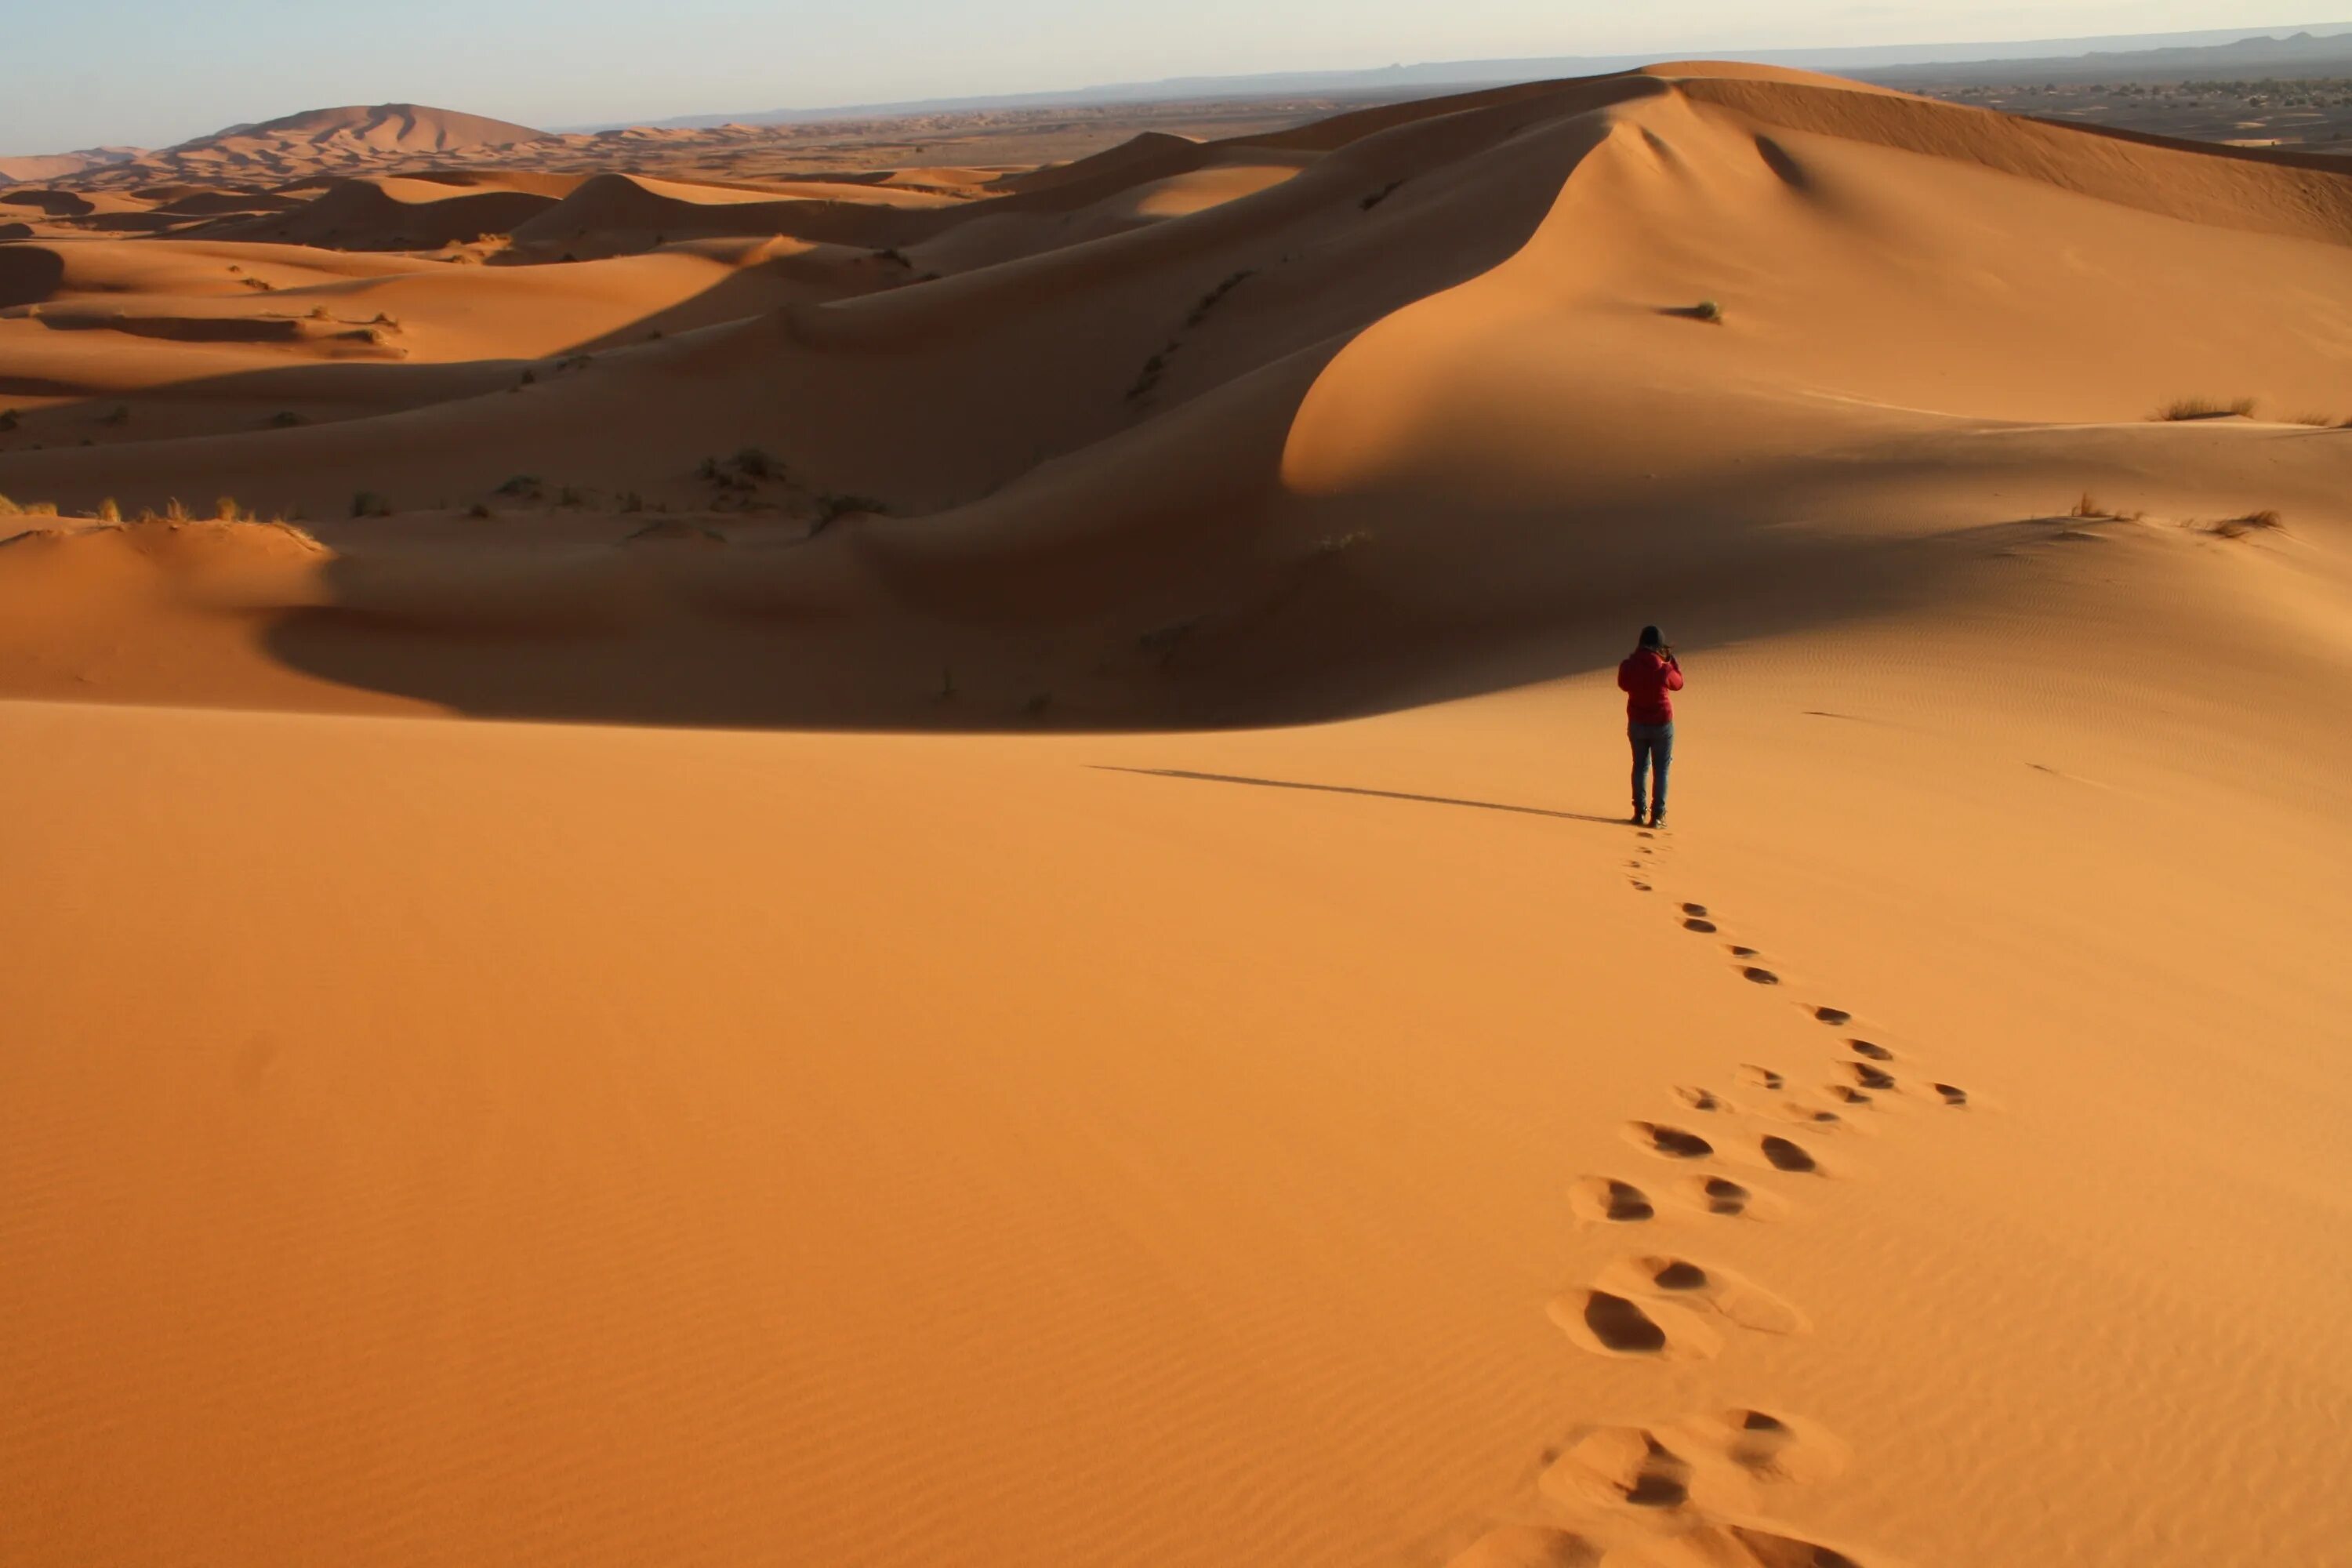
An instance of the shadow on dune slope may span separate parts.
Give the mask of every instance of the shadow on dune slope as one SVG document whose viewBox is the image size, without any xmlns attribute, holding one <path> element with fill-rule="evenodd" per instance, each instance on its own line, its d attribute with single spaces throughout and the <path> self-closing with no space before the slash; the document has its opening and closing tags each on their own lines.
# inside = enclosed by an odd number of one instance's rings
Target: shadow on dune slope
<svg viewBox="0 0 2352 1568">
<path fill-rule="evenodd" d="M 985 729 L 1268 723 L 1340 717 L 1605 667 L 1643 621 L 1675 619 L 1693 648 L 1948 599 L 2001 559 L 2007 535 L 2095 486 L 2132 506 L 2291 507 L 2330 493 L 2345 447 L 2244 425 L 2196 431 L 2146 422 L 2161 398 L 2244 388 L 2316 404 L 2351 346 L 2351 177 L 2105 138 L 1771 72 L 1751 81 L 1691 67 L 1386 108 L 1259 140 L 1285 177 L 1179 216 L 1051 245 L 1068 204 L 1093 194 L 1130 207 L 1116 175 L 1159 178 L 1248 150 L 1143 149 L 1003 202 L 991 264 L 635 344 L 518 391 L 311 430 L 0 458 L 0 488 L 35 495 L 292 493 L 321 510 L 364 487 L 404 515 L 336 523 L 300 592 L 245 609 L 221 668 L 259 651 L 313 681 L 306 701 L 368 692 L 484 716 L 694 724 Z M 578 497 L 635 497 L 628 510 L 457 511 L 519 473 Z"/>
</svg>

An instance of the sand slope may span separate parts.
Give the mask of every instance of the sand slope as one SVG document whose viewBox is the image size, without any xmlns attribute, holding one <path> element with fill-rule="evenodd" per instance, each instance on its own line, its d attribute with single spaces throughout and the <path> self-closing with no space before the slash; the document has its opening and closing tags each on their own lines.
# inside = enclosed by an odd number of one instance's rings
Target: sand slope
<svg viewBox="0 0 2352 1568">
<path fill-rule="evenodd" d="M 2326 1563 L 2352 1525 L 2333 1473 L 2352 1393 L 2335 1324 L 2352 1253 L 2338 933 L 2352 923 L 2352 178 L 2306 162 L 2039 125 L 1797 74 L 1696 63 L 1374 110 L 1224 144 L 1160 136 L 1044 173 L 756 189 L 607 173 L 560 189 L 372 176 L 228 224 L 530 196 L 512 245 L 38 237 L 0 247 L 1 491 L 0 720 L 10 773 L 0 952 L 0 1512 L 27 1562 L 1568 1564 L 1617 1568 Z M 1643 621 L 1665 625 L 1688 664 L 1672 833 L 1627 827 L 1616 659 Z M 221 495 L 309 521 L 99 519 Z"/>
</svg>

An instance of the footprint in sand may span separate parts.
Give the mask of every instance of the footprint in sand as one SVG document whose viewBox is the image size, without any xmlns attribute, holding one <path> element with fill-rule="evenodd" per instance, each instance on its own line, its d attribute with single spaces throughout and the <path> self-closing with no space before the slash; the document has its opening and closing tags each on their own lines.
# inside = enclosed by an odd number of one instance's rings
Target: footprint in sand
<svg viewBox="0 0 2352 1568">
<path fill-rule="evenodd" d="M 1776 985 L 1780 984 L 1780 978 L 1775 973 L 1759 966 L 1748 965 L 1740 970 L 1744 977 L 1750 981 L 1760 984 Z"/>
<path fill-rule="evenodd" d="M 1698 1087 L 1677 1086 L 1675 1092 L 1691 1108 L 1701 1111 L 1713 1112 L 1727 1109 L 1727 1102 L 1709 1089 Z"/>
<path fill-rule="evenodd" d="M 1648 1307 L 1664 1301 L 1709 1312 L 1748 1330 L 1784 1335 L 1805 1331 L 1809 1326 L 1801 1312 L 1765 1289 L 1719 1267 L 1705 1266 L 1684 1258 L 1666 1255 L 1646 1255 L 1619 1259 L 1603 1269 L 1594 1279 L 1597 1289 Z"/>
<path fill-rule="evenodd" d="M 1726 1176 L 1703 1175 L 1691 1178 L 1675 1188 L 1676 1198 L 1700 1212 L 1720 1217 L 1742 1217 L 1761 1220 L 1778 1218 L 1787 1210 L 1784 1201 L 1770 1194 L 1757 1191 Z"/>
<path fill-rule="evenodd" d="M 1852 1015 L 1847 1011 L 1832 1006 L 1819 1005 L 1811 1010 L 1815 1019 L 1828 1025 L 1842 1026 L 1851 1022 Z"/>
<path fill-rule="evenodd" d="M 1637 891 L 1649 892 L 1653 890 L 1651 884 L 1636 880 L 1632 885 Z"/>
<path fill-rule="evenodd" d="M 1931 1084 L 1932 1089 L 1939 1095 L 1946 1105 L 1954 1108 L 1963 1108 L 1969 1102 L 1966 1091 L 1956 1086 L 1940 1082 Z"/>
<path fill-rule="evenodd" d="M 1627 1133 L 1637 1144 L 1666 1158 L 1684 1160 L 1703 1158 L 1714 1152 L 1712 1144 L 1704 1138 L 1678 1128 L 1645 1121 L 1634 1121 L 1627 1125 Z"/>
<path fill-rule="evenodd" d="M 1636 1223 L 1650 1220 L 1656 1211 L 1647 1194 L 1633 1184 L 1608 1177 L 1591 1176 L 1582 1178 L 1570 1189 L 1570 1210 L 1580 1218 L 1593 1222 Z"/>
<path fill-rule="evenodd" d="M 1858 1085 L 1864 1089 L 1885 1091 L 1896 1088 L 1896 1079 L 1885 1070 L 1864 1062 L 1852 1062 L 1844 1064 Z"/>
<path fill-rule="evenodd" d="M 1547 1310 L 1550 1318 L 1580 1347 L 1605 1355 L 1667 1360 L 1694 1360 L 1712 1357 L 1721 1350 L 1721 1336 L 1699 1310 L 1654 1299 L 1642 1301 L 1608 1290 L 1582 1288 L 1555 1298 Z"/>
<path fill-rule="evenodd" d="M 1832 1132 L 1843 1130 L 1847 1124 L 1843 1117 L 1835 1110 L 1811 1106 L 1794 1100 L 1781 1100 L 1766 1108 L 1765 1113 L 1780 1120 L 1809 1127 L 1823 1132 Z"/>
<path fill-rule="evenodd" d="M 1745 945 L 1732 945 L 1727 950 L 1735 958 L 1745 959 L 1757 956 L 1759 950 Z"/>
<path fill-rule="evenodd" d="M 1449 1560 L 1446 1568 L 1591 1568 L 1600 1561 L 1600 1550 L 1583 1538 L 1567 1531 L 1535 1525 L 1503 1525 L 1491 1530 L 1467 1548 Z"/>
<path fill-rule="evenodd" d="M 1681 906 L 1682 912 L 1689 916 L 1704 918 L 1709 914 L 1709 908 L 1704 904 L 1694 902 L 1685 902 Z"/>
<path fill-rule="evenodd" d="M 1683 922 L 1684 930 L 1705 934 L 1716 933 L 1718 929 L 1715 923 L 1707 920 L 1695 917 L 1685 919 Z"/>
<path fill-rule="evenodd" d="M 1826 1092 L 1846 1105 L 1858 1107 L 1874 1105 L 1874 1101 L 1873 1096 L 1863 1090 L 1848 1085 L 1833 1085 L 1827 1086 Z"/>
<path fill-rule="evenodd" d="M 1845 1044 L 1858 1055 L 1878 1061 L 1892 1061 L 1895 1055 L 1885 1047 L 1869 1040 L 1858 1038 L 1849 1038 Z"/>
<path fill-rule="evenodd" d="M 1781 1074 L 1775 1070 L 1754 1064 L 1743 1064 L 1739 1071 L 1742 1081 L 1769 1089 L 1777 1090 L 1783 1088 L 1785 1081 Z"/>
<path fill-rule="evenodd" d="M 1693 1496 L 1694 1465 L 1649 1429 L 1610 1426 L 1582 1436 L 1543 1472 L 1538 1486 L 1549 1499 L 1570 1509 L 1598 1503 L 1667 1511 L 1691 1506 L 1743 1510 L 1753 1504 L 1743 1488 L 1733 1497 L 1703 1481 L 1696 1498 Z"/>
<path fill-rule="evenodd" d="M 1842 1473 L 1851 1455 L 1844 1444 L 1816 1426 L 1759 1410 L 1738 1408 L 1720 1413 L 1689 1417 L 1656 1427 L 1601 1427 L 1582 1434 L 1548 1465 L 1538 1484 L 1548 1499 L 1571 1509 L 1592 1502 L 1659 1511 L 1690 1508 L 1717 1512 L 1752 1512 L 1763 1487 L 1821 1482 Z"/>
<path fill-rule="evenodd" d="M 1865 1568 L 1860 1561 L 1830 1546 L 1760 1528 L 1725 1524 L 1706 1524 L 1687 1532 L 1612 1552 L 1606 1559 L 1607 1568 Z"/>
<path fill-rule="evenodd" d="M 1762 1157 L 1776 1169 L 1793 1173 L 1818 1173 L 1821 1168 L 1817 1158 L 1801 1145 L 1790 1139 L 1777 1135 L 1766 1135 L 1759 1140 L 1758 1149 Z"/>
</svg>

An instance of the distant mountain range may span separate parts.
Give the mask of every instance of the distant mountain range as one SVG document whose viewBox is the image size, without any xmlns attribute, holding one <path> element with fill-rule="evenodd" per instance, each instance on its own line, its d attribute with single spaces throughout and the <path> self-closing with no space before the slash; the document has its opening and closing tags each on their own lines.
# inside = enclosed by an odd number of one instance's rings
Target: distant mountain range
<svg viewBox="0 0 2352 1568">
<path fill-rule="evenodd" d="M 1941 62 L 1855 73 L 1880 84 L 1900 86 L 1944 86 L 1982 83 L 2053 85 L 2097 82 L 2142 82 L 2191 79 L 2241 79 L 2271 77 L 2324 77 L 2352 74 L 2352 31 L 2321 34 L 2305 30 L 2285 37 L 2259 37 L 2208 47 L 2170 47 L 2125 51 L 2095 51 L 2069 57 Z"/>
<path fill-rule="evenodd" d="M 2255 34 L 2246 28 L 1991 43 L 1985 42 L 1805 49 L 1705 50 L 1683 58 L 1729 58 L 1829 72 L 1883 82 L 2042 81 L 2134 79 L 2134 72 L 2169 76 L 2314 74 L 2352 68 L 2352 21 Z M 1013 109 L 1074 108 L 1129 103 L 1301 96 L 1404 98 L 1444 89 L 1598 74 L 1633 68 L 1674 57 L 1653 51 L 1636 55 L 1547 57 L 1398 65 L 1378 69 L 1178 78 L 1055 91 L 693 115 L 649 122 L 656 128 L 701 128 L 730 123 L 755 125 Z M 620 122 L 602 122 L 572 130 L 614 130 Z"/>
<path fill-rule="evenodd" d="M 69 180 L 100 170 L 113 170 L 122 179 L 276 181 L 328 167 L 352 168 L 479 147 L 502 146 L 541 140 L 549 133 L 526 126 L 411 102 L 313 110 L 256 124 L 238 124 L 161 150 L 111 147 L 47 156 L 0 160 L 0 186 Z"/>
<path fill-rule="evenodd" d="M 2017 42 L 1708 52 L 1707 56 L 1819 70 L 1899 87 L 2296 77 L 2352 76 L 2352 22 L 2255 35 L 2239 29 Z M 609 122 L 564 128 L 571 132 L 775 124 L 1006 110 L 1071 108 L 1193 100 L 1302 97 L 1397 100 L 1446 90 L 1610 72 L 1655 63 L 1664 57 L 1654 51 L 1640 55 L 1559 57 L 1397 65 L 1380 69 L 1180 78 L 1055 91 L 686 116 L 649 122 Z M 314 110 L 258 124 L 239 124 L 156 152 L 119 145 L 0 160 L 0 186 L 64 180 L 99 168 L 145 163 L 159 179 L 202 170 L 266 178 L 301 159 L 329 153 L 360 162 L 537 140 L 551 133 L 513 123 L 410 103 Z"/>
</svg>

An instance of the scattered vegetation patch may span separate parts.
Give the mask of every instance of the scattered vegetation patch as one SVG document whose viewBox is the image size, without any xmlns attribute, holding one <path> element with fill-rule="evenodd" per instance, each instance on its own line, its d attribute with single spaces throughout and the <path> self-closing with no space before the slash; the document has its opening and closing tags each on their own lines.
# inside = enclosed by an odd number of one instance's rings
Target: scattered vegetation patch
<svg viewBox="0 0 2352 1568">
<path fill-rule="evenodd" d="M 101 500 L 94 514 L 97 520 L 103 522 L 117 523 L 122 521 L 122 515 L 118 502 L 113 497 L 108 497 Z"/>
<path fill-rule="evenodd" d="M 1188 316 L 1185 324 L 1187 330 L 1200 326 L 1213 309 L 1239 285 L 1255 274 L 1255 268 L 1243 268 L 1231 273 L 1200 300 Z"/>
<path fill-rule="evenodd" d="M 2241 397 L 2224 403 L 2204 398 L 2190 397 L 2177 399 L 2159 409 L 2152 417 L 2159 421 L 2183 422 L 2229 417 L 2250 417 L 2255 410 L 2256 401 L 2250 397 Z"/>
<path fill-rule="evenodd" d="M 494 494 L 513 499 L 539 499 L 542 493 L 541 480 L 535 476 L 518 474 L 502 482 L 495 490 Z"/>
<path fill-rule="evenodd" d="M 331 319 L 331 311 L 322 304 L 312 307 L 307 314 L 310 319 L 313 320 L 323 321 Z"/>
<path fill-rule="evenodd" d="M 391 516 L 391 506 L 387 498 L 377 492 L 364 489 L 355 492 L 351 504 L 351 515 L 354 518 L 369 518 Z"/>
<path fill-rule="evenodd" d="M 1178 346 L 1173 340 L 1146 360 L 1134 382 L 1125 395 L 1129 402 L 1139 402 L 1155 390 L 1167 367 L 1168 361 Z"/>
<path fill-rule="evenodd" d="M 584 492 L 574 487 L 567 485 L 559 488 L 555 505 L 562 508 L 577 510 L 585 508 L 588 503 Z"/>
<path fill-rule="evenodd" d="M 786 477 L 783 465 L 759 447 L 746 447 L 737 451 L 730 461 L 735 471 L 754 480 L 781 479 Z"/>
<path fill-rule="evenodd" d="M 241 279 L 242 285 L 257 291 L 274 291 L 275 286 L 265 279 L 248 275 Z"/>
<path fill-rule="evenodd" d="M 2278 510 L 2267 509 L 2221 521 L 2207 525 L 2207 531 L 2221 538 L 2231 539 L 2242 537 L 2252 532 L 2278 531 L 2283 529 L 2283 520 Z"/>
<path fill-rule="evenodd" d="M 1360 202 L 1360 210 L 1369 211 L 1377 206 L 1401 187 L 1404 181 L 1400 179 L 1391 182 L 1380 189 L 1365 195 Z"/>
</svg>

